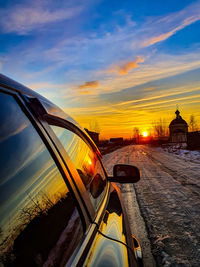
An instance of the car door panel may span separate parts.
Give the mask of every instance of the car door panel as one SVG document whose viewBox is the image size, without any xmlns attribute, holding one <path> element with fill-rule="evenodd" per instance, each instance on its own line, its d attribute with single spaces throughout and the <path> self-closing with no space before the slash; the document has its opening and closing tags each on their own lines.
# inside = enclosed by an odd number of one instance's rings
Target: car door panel
<svg viewBox="0 0 200 267">
<path fill-rule="evenodd" d="M 124 210 L 123 212 L 117 189 L 112 187 L 108 204 L 102 220 L 99 224 L 98 232 L 94 239 L 93 243 L 89 252 L 86 260 L 84 266 L 96 266 L 100 267 L 107 266 L 129 266 L 134 265 L 132 266 L 137 266 L 136 260 L 132 253 L 128 250 L 126 246 L 120 242 L 127 244 L 127 236 L 128 232 L 124 220 Z M 130 247 L 131 245 L 133 249 L 133 244 L 129 244 Z M 114 240 L 120 241 L 118 242 Z"/>
</svg>

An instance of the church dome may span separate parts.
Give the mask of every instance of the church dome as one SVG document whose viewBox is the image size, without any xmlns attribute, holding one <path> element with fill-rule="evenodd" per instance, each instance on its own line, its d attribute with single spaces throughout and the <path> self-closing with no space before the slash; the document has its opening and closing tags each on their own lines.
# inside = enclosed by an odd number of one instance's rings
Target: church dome
<svg viewBox="0 0 200 267">
<path fill-rule="evenodd" d="M 170 125 L 180 124 L 184 124 L 187 125 L 186 121 L 182 119 L 181 115 L 180 118 L 177 118 L 171 121 Z"/>
<path fill-rule="evenodd" d="M 181 118 L 183 117 L 180 116 L 180 112 L 178 110 L 174 113 L 176 114 L 176 118 L 173 120 L 171 122 L 169 126 L 175 125 L 178 124 L 182 124 L 187 126 L 187 124 L 185 120 Z"/>
</svg>

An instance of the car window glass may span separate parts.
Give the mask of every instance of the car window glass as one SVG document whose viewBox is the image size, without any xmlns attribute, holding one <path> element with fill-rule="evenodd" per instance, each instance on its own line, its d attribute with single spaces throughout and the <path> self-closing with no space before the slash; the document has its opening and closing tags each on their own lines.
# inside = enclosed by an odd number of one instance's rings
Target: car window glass
<svg viewBox="0 0 200 267">
<path fill-rule="evenodd" d="M 51 126 L 57 136 L 67 152 L 83 182 L 89 194 L 90 198 L 95 210 L 97 210 L 102 199 L 105 193 L 106 187 L 106 177 L 100 162 L 97 157 L 97 156 L 93 151 L 79 136 L 72 132 L 66 129 L 59 127 L 55 126 Z"/>
<path fill-rule="evenodd" d="M 70 256 L 79 243 L 83 235 L 82 223 L 74 201 L 71 194 L 68 189 L 64 180 L 50 154 L 37 132 L 20 108 L 13 97 L 0 92 L 0 104 L 1 108 L 0 117 L 0 151 L 1 155 L 0 160 L 0 258 L 0 266 L 64 266 Z"/>
</svg>

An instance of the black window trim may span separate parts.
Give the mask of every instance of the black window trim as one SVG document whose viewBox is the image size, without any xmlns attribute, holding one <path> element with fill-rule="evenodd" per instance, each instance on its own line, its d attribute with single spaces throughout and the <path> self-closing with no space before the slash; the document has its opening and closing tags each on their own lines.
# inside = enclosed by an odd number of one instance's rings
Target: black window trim
<svg viewBox="0 0 200 267">
<path fill-rule="evenodd" d="M 82 131 L 74 124 L 62 118 L 58 117 L 54 115 L 48 114 L 44 114 L 43 117 L 43 119 L 47 121 L 50 124 L 61 127 L 65 128 L 71 131 L 83 139 L 85 143 L 87 143 L 90 147 L 98 156 L 98 158 L 102 158 L 100 151 L 98 149 L 91 139 L 87 134 Z"/>
<path fill-rule="evenodd" d="M 82 181 L 78 174 L 77 175 L 76 170 L 69 156 L 61 143 L 54 132 L 46 121 L 41 121 L 42 124 L 54 144 L 55 147 L 65 165 L 65 166 L 70 174 L 70 175 L 75 187 L 76 187 L 77 192 L 79 192 L 79 196 L 90 221 L 92 221 L 92 219 L 94 216 L 95 212 L 91 202 L 89 198 L 88 194 Z"/>
<path fill-rule="evenodd" d="M 101 160 L 102 158 L 102 156 L 99 150 L 91 139 L 88 135 L 88 134 L 82 131 L 82 130 L 72 123 L 62 118 L 60 118 L 56 116 L 48 114 L 44 114 L 43 117 L 47 122 L 47 123 L 51 125 L 51 124 L 60 127 L 65 128 L 70 131 L 71 131 L 77 135 L 87 144 L 88 144 L 93 151 L 97 156 L 103 170 L 105 174 L 106 178 L 108 178 L 108 175 L 106 170 Z"/>
</svg>

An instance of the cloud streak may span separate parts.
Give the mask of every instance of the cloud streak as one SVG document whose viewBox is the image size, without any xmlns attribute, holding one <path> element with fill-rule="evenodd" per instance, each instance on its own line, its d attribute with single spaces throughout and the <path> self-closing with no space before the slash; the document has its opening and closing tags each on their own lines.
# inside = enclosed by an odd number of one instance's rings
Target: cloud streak
<svg viewBox="0 0 200 267">
<path fill-rule="evenodd" d="M 157 26 L 158 30 L 160 28 L 164 29 L 165 33 L 154 34 L 153 38 L 151 36 L 143 40 L 141 44 L 141 47 L 145 47 L 150 46 L 163 41 L 167 39 L 186 27 L 200 20 L 200 5 L 198 1 L 196 4 L 192 4 L 188 7 L 178 12 L 173 13 L 163 17 L 162 18 L 157 20 L 153 23 L 152 24 L 149 29 L 151 32 L 151 27 L 155 28 Z M 171 28 L 170 30 L 168 29 Z"/>
<path fill-rule="evenodd" d="M 176 27 L 172 30 L 170 31 L 159 35 L 151 38 L 144 41 L 143 40 L 142 46 L 148 46 L 153 45 L 159 42 L 163 41 L 167 39 L 173 35 L 177 32 L 181 30 L 187 26 L 199 20 L 200 20 L 200 15 L 196 17 L 192 17 L 184 20 L 182 24 Z"/>
</svg>

